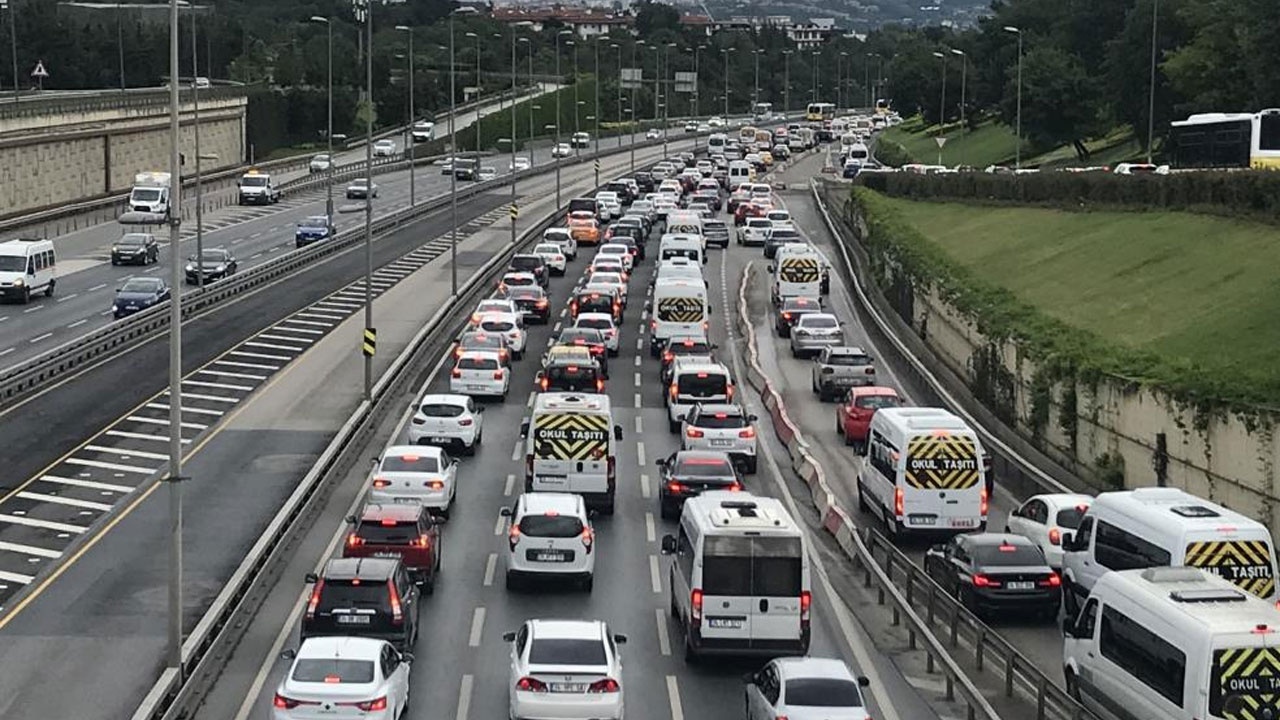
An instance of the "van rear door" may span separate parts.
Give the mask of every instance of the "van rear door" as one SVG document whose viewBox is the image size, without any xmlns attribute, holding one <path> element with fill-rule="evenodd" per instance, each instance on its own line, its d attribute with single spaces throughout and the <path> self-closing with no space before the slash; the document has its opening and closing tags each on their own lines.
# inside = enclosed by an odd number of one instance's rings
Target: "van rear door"
<svg viewBox="0 0 1280 720">
<path fill-rule="evenodd" d="M 1184 565 L 1208 570 L 1265 600 L 1274 601 L 1277 595 L 1276 578 L 1276 563 L 1270 537 L 1265 528 L 1246 527 L 1238 530 L 1227 528 L 1201 533 L 1188 533 L 1183 560 Z"/>
<path fill-rule="evenodd" d="M 985 487 L 982 481 L 981 461 L 976 439 L 970 435 L 953 433 L 945 430 L 937 430 L 925 435 L 915 435 L 908 440 L 901 480 L 905 526 L 910 529 L 967 530 L 977 529 L 985 519 Z"/>
<path fill-rule="evenodd" d="M 752 564 L 751 637 L 754 646 L 767 648 L 778 641 L 796 641 L 802 638 L 802 598 L 808 589 L 803 586 L 803 567 L 804 551 L 800 537 L 769 537 L 760 536 L 752 538 Z"/>
<path fill-rule="evenodd" d="M 700 632 L 702 638 L 712 644 L 720 643 L 747 648 L 753 635 L 752 550 L 752 538 L 740 536 L 708 536 L 704 538 L 702 564 L 702 616 Z"/>
</svg>

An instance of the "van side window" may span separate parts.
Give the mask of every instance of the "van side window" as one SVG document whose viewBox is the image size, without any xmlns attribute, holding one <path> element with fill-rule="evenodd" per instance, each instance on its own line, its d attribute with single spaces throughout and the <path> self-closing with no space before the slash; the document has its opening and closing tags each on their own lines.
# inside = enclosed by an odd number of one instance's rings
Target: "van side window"
<svg viewBox="0 0 1280 720">
<path fill-rule="evenodd" d="M 1169 566 L 1171 559 L 1169 552 L 1131 533 L 1104 521 L 1097 521 L 1095 557 L 1098 563 L 1111 570 L 1143 569 L 1148 567 Z"/>
<path fill-rule="evenodd" d="M 26 274 L 35 274 L 37 267 L 36 256 L 29 256 L 27 259 Z"/>
<path fill-rule="evenodd" d="M 1095 599 L 1090 599 L 1086 604 L 1079 619 L 1079 624 L 1077 628 L 1079 636 L 1091 639 L 1094 637 L 1097 620 L 1099 602 Z"/>
<path fill-rule="evenodd" d="M 1186 660 L 1185 653 L 1153 632 L 1109 606 L 1103 608 L 1101 620 L 1100 649 L 1101 654 L 1177 707 L 1182 707 Z"/>
<path fill-rule="evenodd" d="M 676 562 L 684 578 L 692 585 L 692 579 L 695 559 L 692 544 L 683 525 L 679 528 Z"/>
<path fill-rule="evenodd" d="M 53 267 L 56 263 L 55 255 L 53 251 L 46 251 L 44 254 L 46 255 L 45 266 L 48 267 Z"/>
<path fill-rule="evenodd" d="M 892 458 L 893 448 L 880 433 L 875 432 L 871 441 L 869 456 L 872 466 L 891 482 L 895 482 L 896 472 Z"/>
</svg>

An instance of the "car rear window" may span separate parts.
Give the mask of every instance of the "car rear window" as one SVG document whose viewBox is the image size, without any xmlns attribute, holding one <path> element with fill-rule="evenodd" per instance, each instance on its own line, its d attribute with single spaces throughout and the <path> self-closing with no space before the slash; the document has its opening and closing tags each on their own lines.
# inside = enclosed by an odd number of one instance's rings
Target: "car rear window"
<svg viewBox="0 0 1280 720">
<path fill-rule="evenodd" d="M 356 528 L 356 536 L 368 543 L 386 545 L 407 545 L 419 536 L 420 531 L 416 522 L 393 522 L 390 526 L 379 522 L 363 522 Z"/>
<path fill-rule="evenodd" d="M 547 378 L 553 382 L 560 381 L 590 382 L 595 380 L 597 372 L 594 364 L 585 364 L 581 365 L 554 365 L 547 369 Z M 591 362 L 584 359 L 584 363 Z"/>
<path fill-rule="evenodd" d="M 385 608 L 384 603 L 389 601 L 389 595 L 386 583 L 377 581 L 363 581 L 347 579 L 341 580 L 325 579 L 317 609 L 321 613 L 337 609 L 366 608 Z"/>
<path fill-rule="evenodd" d="M 463 406 L 443 403 L 425 403 L 421 406 L 420 411 L 424 416 L 429 417 L 446 418 L 457 417 L 463 414 L 464 410 Z"/>
<path fill-rule="evenodd" d="M 503 340 L 500 337 L 491 335 L 470 335 L 463 338 L 459 345 L 465 348 L 473 348 L 477 349 L 492 348 L 501 348 Z"/>
<path fill-rule="evenodd" d="M 521 285 L 531 285 L 536 283 L 536 279 L 531 276 L 522 276 L 509 276 L 503 278 L 503 284 L 510 285 L 516 286 Z"/>
<path fill-rule="evenodd" d="M 325 659 L 301 659 L 297 661 L 293 670 L 292 680 L 300 682 L 323 683 L 371 683 L 374 678 L 374 665 L 371 661 L 323 658 Z"/>
<path fill-rule="evenodd" d="M 1038 548 L 1030 545 L 991 545 L 989 546 L 979 546 L 974 549 L 973 555 L 977 564 L 986 567 L 1031 566 L 1044 565 L 1046 561 Z"/>
<path fill-rule="evenodd" d="M 677 460 L 675 471 L 677 475 L 688 477 L 733 477 L 734 473 L 731 463 L 725 460 L 710 458 L 687 458 Z"/>
<path fill-rule="evenodd" d="M 530 270 L 538 268 L 544 263 L 541 257 L 516 256 L 510 261 L 510 266 L 522 270 Z"/>
<path fill-rule="evenodd" d="M 833 318 L 829 317 L 806 317 L 802 324 L 803 327 L 809 329 L 831 329 L 839 326 L 838 322 Z"/>
<path fill-rule="evenodd" d="M 529 664 L 565 665 L 605 665 L 607 661 L 603 642 L 599 640 L 550 638 L 534 638 L 529 651 Z"/>
<path fill-rule="evenodd" d="M 785 681 L 784 700 L 787 706 L 848 708 L 863 706 L 860 689 L 856 683 L 848 680 L 832 678 L 796 678 Z"/>
<path fill-rule="evenodd" d="M 1085 508 L 1072 508 L 1060 510 L 1055 517 L 1055 523 L 1058 527 L 1066 529 L 1078 529 L 1087 507 Z"/>
<path fill-rule="evenodd" d="M 703 590 L 707 596 L 799 597 L 802 589 L 802 544 L 799 538 L 778 537 L 774 538 L 757 537 L 709 536 L 704 543 L 703 576 Z"/>
<path fill-rule="evenodd" d="M 598 330 L 587 328 L 574 328 L 563 331 L 560 338 L 561 342 L 573 344 L 581 339 L 584 344 L 598 344 L 602 342 L 601 336 Z"/>
<path fill-rule="evenodd" d="M 381 466 L 382 472 L 439 472 L 439 463 L 437 457 L 428 455 L 390 455 L 383 458 Z"/>
<path fill-rule="evenodd" d="M 871 364 L 871 360 L 869 356 L 865 355 L 845 354 L 833 354 L 828 357 L 827 364 L 831 365 L 848 366 L 858 366 Z"/>
<path fill-rule="evenodd" d="M 599 330 L 612 329 L 613 325 L 611 320 L 604 318 L 583 318 L 578 320 L 578 326 L 585 328 L 590 328 Z"/>
<path fill-rule="evenodd" d="M 494 370 L 498 369 L 498 364 L 497 360 L 493 358 L 483 357 L 464 356 L 459 359 L 457 367 L 460 369 L 483 370 Z"/>
<path fill-rule="evenodd" d="M 509 321 L 483 321 L 480 326 L 485 330 L 491 332 L 505 332 L 509 331 L 515 327 L 513 323 Z"/>
<path fill-rule="evenodd" d="M 698 415 L 697 420 L 697 426 L 703 428 L 724 429 L 739 428 L 743 428 L 747 426 L 746 418 L 739 414 L 721 413 L 703 413 Z"/>
<path fill-rule="evenodd" d="M 543 515 L 536 514 L 523 516 L 519 524 L 520 532 L 527 536 L 549 538 L 571 538 L 580 535 L 584 529 L 583 523 L 577 517 L 562 515 Z"/>
<path fill-rule="evenodd" d="M 726 394 L 727 388 L 727 379 L 724 375 L 717 373 L 687 373 L 679 375 L 677 393 L 681 395 L 690 395 L 702 397 L 721 396 Z"/>
<path fill-rule="evenodd" d="M 897 407 L 901 406 L 899 398 L 889 395 L 863 395 L 856 398 L 855 402 L 855 406 L 859 408 L 879 410 L 878 409 Z"/>
</svg>

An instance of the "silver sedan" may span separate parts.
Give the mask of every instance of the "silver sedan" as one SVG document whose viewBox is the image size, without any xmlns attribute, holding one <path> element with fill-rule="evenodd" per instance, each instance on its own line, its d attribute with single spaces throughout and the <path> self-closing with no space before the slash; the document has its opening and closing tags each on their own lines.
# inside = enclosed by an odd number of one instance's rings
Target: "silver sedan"
<svg viewBox="0 0 1280 720">
<path fill-rule="evenodd" d="M 760 670 L 744 677 L 747 720 L 822 720 L 837 718 L 867 718 L 866 704 L 863 690 L 868 684 L 867 678 L 854 675 L 843 661 L 835 659 L 800 657 L 774 659 Z"/>
<path fill-rule="evenodd" d="M 840 321 L 831 313 L 808 313 L 797 319 L 791 328 L 790 343 L 791 354 L 795 357 L 809 356 L 828 347 L 844 345 L 844 333 Z"/>
</svg>

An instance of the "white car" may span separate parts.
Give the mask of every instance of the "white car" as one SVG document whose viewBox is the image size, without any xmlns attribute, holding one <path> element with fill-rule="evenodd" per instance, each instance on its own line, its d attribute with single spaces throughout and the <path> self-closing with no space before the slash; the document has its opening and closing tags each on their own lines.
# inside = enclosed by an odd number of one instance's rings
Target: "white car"
<svg viewBox="0 0 1280 720">
<path fill-rule="evenodd" d="M 422 120 L 417 122 L 412 126 L 411 135 L 414 142 L 426 142 L 432 140 L 434 133 L 434 123 L 426 120 Z"/>
<path fill-rule="evenodd" d="M 1063 562 L 1063 543 L 1073 536 L 1084 514 L 1093 502 L 1092 495 L 1061 493 L 1036 495 L 1029 498 L 1007 517 L 1005 532 L 1022 536 L 1032 541 L 1041 549 L 1049 566 L 1060 572 Z"/>
<path fill-rule="evenodd" d="M 480 316 L 475 324 L 478 329 L 504 336 L 515 360 L 522 358 L 527 342 L 527 335 L 520 312 L 487 312 Z"/>
<path fill-rule="evenodd" d="M 712 127 L 721 127 L 725 126 L 725 120 L 720 116 L 712 116 L 708 121 L 708 125 Z"/>
<path fill-rule="evenodd" d="M 758 419 L 736 404 L 703 404 L 699 403 L 687 412 L 683 418 L 681 435 L 682 449 L 725 452 L 748 474 L 754 474 L 757 469 L 757 436 L 753 423 Z"/>
<path fill-rule="evenodd" d="M 773 227 L 772 223 L 765 218 L 747 218 L 746 223 L 738 229 L 738 245 L 764 245 Z"/>
<path fill-rule="evenodd" d="M 616 258 L 621 264 L 624 270 L 629 274 L 633 269 L 634 258 L 631 254 L 629 246 L 619 243 L 606 243 L 600 247 L 593 261 L 593 268 L 596 261 L 607 258 Z"/>
<path fill-rule="evenodd" d="M 332 157 L 327 154 L 317 154 L 311 158 L 309 165 L 309 171 L 312 173 L 329 171 L 333 167 Z"/>
<path fill-rule="evenodd" d="M 426 506 L 431 512 L 447 515 L 456 492 L 457 461 L 440 448 L 431 446 L 402 445 L 388 447 L 376 461 L 371 474 L 368 501 L 372 503 L 390 504 L 405 503 Z"/>
<path fill-rule="evenodd" d="M 576 260 L 578 249 L 577 242 L 568 228 L 562 227 L 555 227 L 544 230 L 542 241 L 552 243 L 559 246 L 561 250 L 565 255 L 568 261 L 572 261 Z"/>
<path fill-rule="evenodd" d="M 647 131 L 645 135 L 646 139 L 657 139 L 662 137 L 662 133 L 660 129 L 652 128 Z"/>
<path fill-rule="evenodd" d="M 419 399 L 408 429 L 408 440 L 415 445 L 429 445 L 448 448 L 456 448 L 467 455 L 474 455 L 482 441 L 483 421 L 483 408 L 478 406 L 470 396 L 454 394 L 426 394 Z"/>
<path fill-rule="evenodd" d="M 686 132 L 697 132 L 699 128 L 699 124 L 695 121 L 687 121 L 682 128 Z"/>
<path fill-rule="evenodd" d="M 526 156 L 516 156 L 509 164 L 509 170 L 517 171 L 530 169 L 531 165 L 530 159 Z"/>
<path fill-rule="evenodd" d="M 505 313 L 516 314 L 520 312 L 514 301 L 509 299 L 495 298 L 486 298 L 479 301 L 476 308 L 471 317 L 471 323 L 472 327 L 478 327 L 483 315 L 492 312 L 501 312 Z"/>
<path fill-rule="evenodd" d="M 746 720 L 812 720 L 820 718 L 868 718 L 863 688 L 869 685 L 868 678 L 855 676 L 842 660 L 810 657 L 787 657 L 772 660 L 759 671 L 748 675 L 745 694 Z"/>
<path fill-rule="evenodd" d="M 582 591 L 592 592 L 595 558 L 595 535 L 582 495 L 546 491 L 521 494 L 513 508 L 503 507 L 500 514 L 511 519 L 508 535 L 509 549 L 506 567 L 506 586 L 508 590 L 516 590 L 523 579 L 552 579 L 575 582 Z"/>
<path fill-rule="evenodd" d="M 597 204 L 603 206 L 607 212 L 607 220 L 611 221 L 620 218 L 623 213 L 623 209 L 621 201 L 616 192 L 610 191 L 600 191 L 595 197 Z"/>
<path fill-rule="evenodd" d="M 591 312 L 585 312 L 578 315 L 575 321 L 574 327 L 595 329 L 600 331 L 605 341 L 606 350 L 610 356 L 617 357 L 620 351 L 620 330 L 615 324 L 613 316 L 609 313 Z"/>
<path fill-rule="evenodd" d="M 482 181 L 491 180 L 497 177 L 497 169 L 491 166 L 483 166 L 479 169 L 478 176 L 479 180 Z"/>
<path fill-rule="evenodd" d="M 387 139 L 375 141 L 373 148 L 373 155 L 376 157 L 390 157 L 395 155 L 397 151 L 397 146 L 394 140 Z"/>
<path fill-rule="evenodd" d="M 504 365 L 499 351 L 489 350 L 463 350 L 456 358 L 450 377 L 449 390 L 453 393 L 471 396 L 483 396 L 505 398 L 510 386 L 510 373 Z"/>
<path fill-rule="evenodd" d="M 622 720 L 624 716 L 624 695 L 622 665 L 618 646 L 626 643 L 626 636 L 612 634 L 605 622 L 582 620 L 533 620 L 525 621 L 519 631 L 505 633 L 502 638 L 511 644 L 510 661 L 509 717 L 513 719 L 530 718 L 591 718 L 597 720 Z"/>
<path fill-rule="evenodd" d="M 329 636 L 306 638 L 297 651 L 286 651 L 284 656 L 292 661 L 289 671 L 279 684 L 273 700 L 272 720 L 306 720 L 336 712 L 343 717 L 358 717 L 367 720 L 394 720 L 402 715 L 409 702 L 409 678 L 413 654 L 399 652 L 385 640 L 360 637 Z M 346 706 L 354 715 L 347 714 L 341 707 Z"/>
<path fill-rule="evenodd" d="M 379 190 L 376 183 L 369 184 L 367 178 L 359 178 L 354 180 L 346 187 L 345 194 L 347 199 L 360 199 L 377 198 Z"/>
<path fill-rule="evenodd" d="M 765 217 L 774 228 L 784 227 L 788 228 L 793 227 L 793 221 L 788 211 L 780 209 L 774 209 L 767 211 Z"/>
<path fill-rule="evenodd" d="M 552 158 L 566 158 L 573 155 L 573 150 L 568 143 L 557 143 L 552 150 Z"/>
<path fill-rule="evenodd" d="M 592 280 L 596 274 L 601 273 L 617 274 L 622 282 L 626 283 L 629 279 L 629 275 L 621 258 L 609 255 L 602 255 L 597 253 L 588 269 L 587 273 L 584 278 L 584 283 Z"/>
<path fill-rule="evenodd" d="M 547 242 L 537 244 L 534 248 L 532 253 L 542 257 L 552 275 L 558 276 L 562 276 L 566 273 L 568 260 L 561 247 L 555 243 Z"/>
</svg>

